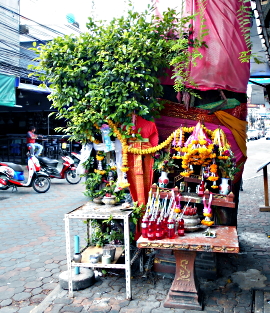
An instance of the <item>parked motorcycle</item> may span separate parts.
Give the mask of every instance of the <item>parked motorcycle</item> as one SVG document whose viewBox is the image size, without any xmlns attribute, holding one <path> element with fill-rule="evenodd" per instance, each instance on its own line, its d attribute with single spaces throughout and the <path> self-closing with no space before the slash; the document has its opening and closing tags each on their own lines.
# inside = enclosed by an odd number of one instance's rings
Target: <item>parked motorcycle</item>
<svg viewBox="0 0 270 313">
<path fill-rule="evenodd" d="M 28 153 L 27 158 L 28 156 L 28 178 L 26 182 L 25 180 L 24 171 L 22 165 L 17 164 L 9 162 L 0 162 L 0 190 L 6 190 L 11 187 L 17 191 L 17 187 L 33 187 L 34 190 L 39 193 L 43 193 L 47 192 L 50 188 L 50 179 L 48 174 L 41 171 L 41 168 L 38 160 L 35 156 Z"/>
<path fill-rule="evenodd" d="M 70 184 L 76 184 L 80 182 L 81 178 L 77 173 L 77 169 L 72 158 L 68 156 L 60 156 L 63 160 L 63 165 L 61 170 L 60 172 L 57 168 L 59 161 L 55 159 L 51 159 L 47 157 L 37 157 L 40 163 L 42 170 L 49 175 L 50 178 L 66 179 Z"/>
</svg>

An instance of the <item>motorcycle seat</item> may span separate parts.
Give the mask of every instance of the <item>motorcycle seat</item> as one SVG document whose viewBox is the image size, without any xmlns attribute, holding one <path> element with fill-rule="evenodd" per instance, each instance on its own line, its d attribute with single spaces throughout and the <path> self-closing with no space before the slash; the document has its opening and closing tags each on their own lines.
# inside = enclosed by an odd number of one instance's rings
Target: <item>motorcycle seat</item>
<svg viewBox="0 0 270 313">
<path fill-rule="evenodd" d="M 58 163 L 59 161 L 55 159 L 51 159 L 47 157 L 37 157 L 37 159 L 45 164 L 54 165 Z"/>
<path fill-rule="evenodd" d="M 22 166 L 22 165 L 17 164 L 10 162 L 2 162 L 2 165 L 6 165 L 13 169 L 14 171 L 19 172 L 23 172 L 24 170 Z"/>
</svg>

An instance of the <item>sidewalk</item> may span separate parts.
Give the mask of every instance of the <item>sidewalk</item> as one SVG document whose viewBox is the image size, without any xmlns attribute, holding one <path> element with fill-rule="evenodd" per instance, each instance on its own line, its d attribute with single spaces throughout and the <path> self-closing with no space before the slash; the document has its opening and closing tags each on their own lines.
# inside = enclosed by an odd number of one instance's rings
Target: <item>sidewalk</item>
<svg viewBox="0 0 270 313">
<path fill-rule="evenodd" d="M 0 227 L 1 242 L 0 249 L 0 313 L 43 313 L 93 312 L 128 313 L 164 313 L 169 312 L 194 313 L 198 311 L 163 308 L 163 303 L 170 287 L 172 279 L 153 275 L 142 279 L 139 274 L 134 276 L 131 282 L 132 286 L 132 301 L 125 300 L 125 282 L 124 273 L 102 277 L 91 287 L 80 291 L 75 291 L 72 299 L 68 297 L 68 291 L 60 289 L 58 282 L 58 274 L 67 269 L 65 250 L 64 214 L 78 207 L 88 200 L 81 194 L 85 187 L 81 184 L 73 186 L 62 180 L 52 180 L 51 188 L 48 193 L 38 194 L 30 188 L 20 189 L 16 194 L 9 191 L 0 191 L 0 210 L 1 214 Z M 257 290 L 270 291 L 270 240 L 267 236 L 270 232 L 270 213 L 259 212 L 259 204 L 264 202 L 262 175 L 257 177 L 244 181 L 244 191 L 240 192 L 240 202 L 238 216 L 238 230 L 240 246 L 240 253 L 236 255 L 232 254 L 218 254 L 218 279 L 214 281 L 200 280 L 200 285 L 203 295 L 204 311 L 208 313 L 236 313 L 253 312 L 252 304 Z M 80 220 L 74 227 L 78 232 L 82 227 Z M 79 237 L 84 238 L 82 232 Z"/>
</svg>

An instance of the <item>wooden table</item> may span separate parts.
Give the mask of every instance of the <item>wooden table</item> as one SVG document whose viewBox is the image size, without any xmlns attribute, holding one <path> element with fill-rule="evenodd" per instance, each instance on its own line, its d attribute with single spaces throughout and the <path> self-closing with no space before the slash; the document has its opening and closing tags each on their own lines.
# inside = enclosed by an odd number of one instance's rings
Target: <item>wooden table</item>
<svg viewBox="0 0 270 313">
<path fill-rule="evenodd" d="M 218 226 L 210 228 L 217 233 L 215 238 L 204 237 L 203 230 L 190 233 L 185 233 L 185 236 L 172 239 L 166 239 L 153 241 L 140 237 L 137 242 L 137 247 L 142 248 L 173 249 L 176 261 L 176 270 L 175 277 L 164 304 L 164 307 L 186 309 L 202 310 L 202 304 L 201 297 L 195 275 L 194 266 L 197 251 L 227 253 L 239 253 L 239 245 L 236 227 L 232 226 Z"/>
</svg>

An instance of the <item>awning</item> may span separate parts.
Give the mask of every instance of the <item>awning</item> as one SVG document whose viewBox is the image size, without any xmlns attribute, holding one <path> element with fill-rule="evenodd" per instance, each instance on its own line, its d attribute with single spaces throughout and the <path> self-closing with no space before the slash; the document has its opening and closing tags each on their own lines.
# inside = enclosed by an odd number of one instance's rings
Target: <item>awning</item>
<svg viewBox="0 0 270 313">
<path fill-rule="evenodd" d="M 270 84 L 270 77 L 268 78 L 250 78 L 249 83 L 249 84 L 253 84 L 253 82 L 260 84 Z"/>
<path fill-rule="evenodd" d="M 36 85 L 31 84 L 19 83 L 19 84 L 17 88 L 19 89 L 31 91 L 35 92 L 42 93 L 50 94 L 52 91 L 51 89 L 47 87 L 45 88 L 40 87 Z"/>
<path fill-rule="evenodd" d="M 16 104 L 15 85 L 15 77 L 13 76 L 8 75 L 0 74 L 0 105 L 3 106 L 7 106 L 14 107 Z"/>
</svg>

